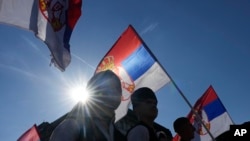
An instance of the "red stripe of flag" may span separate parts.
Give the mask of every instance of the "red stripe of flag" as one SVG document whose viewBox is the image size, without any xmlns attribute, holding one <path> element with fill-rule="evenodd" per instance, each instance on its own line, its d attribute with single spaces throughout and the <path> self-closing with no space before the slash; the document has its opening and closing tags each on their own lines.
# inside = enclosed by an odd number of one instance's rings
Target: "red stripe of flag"
<svg viewBox="0 0 250 141">
<path fill-rule="evenodd" d="M 123 31 L 123 33 L 120 37 L 105 56 L 114 56 L 115 60 L 115 62 L 114 62 L 116 66 L 121 66 L 121 64 L 120 63 L 129 56 L 138 48 L 139 48 L 142 43 L 139 38 L 136 34 L 132 26 L 130 24 L 128 28 L 124 33 Z"/>
</svg>

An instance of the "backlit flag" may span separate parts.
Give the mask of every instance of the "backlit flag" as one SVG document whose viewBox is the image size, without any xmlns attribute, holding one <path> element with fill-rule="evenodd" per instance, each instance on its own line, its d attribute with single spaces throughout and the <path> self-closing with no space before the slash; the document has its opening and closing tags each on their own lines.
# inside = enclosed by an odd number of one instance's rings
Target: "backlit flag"
<svg viewBox="0 0 250 141">
<path fill-rule="evenodd" d="M 194 109 L 200 117 L 201 117 L 204 124 L 210 132 L 214 138 L 215 138 L 224 132 L 230 129 L 230 125 L 234 123 L 233 122 L 230 117 L 224 106 L 220 100 L 212 86 L 210 86 L 202 96 L 198 100 L 194 105 Z M 192 141 L 212 141 L 211 137 L 210 136 L 207 131 L 201 123 L 199 119 L 195 116 L 195 114 L 191 111 L 187 116 L 190 120 L 190 121 L 194 126 L 196 128 L 195 137 Z M 178 141 L 180 138 L 177 134 L 174 138 L 174 141 Z"/>
<path fill-rule="evenodd" d="M 51 52 L 51 58 L 52 56 L 51 62 L 62 71 L 68 66 L 71 60 L 69 40 L 74 27 L 81 14 L 81 0 L 0 0 L 0 23 L 2 23 L 15 26 L 35 32 L 36 37 L 42 40 L 48 47 Z"/>
<path fill-rule="evenodd" d="M 120 105 L 115 112 L 116 114 L 116 121 L 122 118 L 127 112 L 130 101 L 130 96 L 133 92 L 135 90 L 141 87 L 148 87 L 155 91 L 156 91 L 162 87 L 170 81 L 170 79 L 164 70 L 159 63 L 156 58 L 145 44 L 135 30 L 130 24 L 129 27 L 124 31 L 120 37 L 104 57 L 99 64 L 96 70 L 96 73 L 102 71 L 109 69 L 116 73 L 120 78 L 122 85 L 123 92 L 122 101 Z"/>
<path fill-rule="evenodd" d="M 40 138 L 38 133 L 36 124 L 34 125 L 28 130 L 18 139 L 16 140 L 19 141 L 40 141 Z"/>
</svg>

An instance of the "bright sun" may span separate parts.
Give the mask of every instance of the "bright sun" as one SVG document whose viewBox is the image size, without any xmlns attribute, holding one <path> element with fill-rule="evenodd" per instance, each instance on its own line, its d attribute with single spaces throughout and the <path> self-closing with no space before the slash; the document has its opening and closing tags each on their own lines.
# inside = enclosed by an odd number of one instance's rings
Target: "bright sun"
<svg viewBox="0 0 250 141">
<path fill-rule="evenodd" d="M 80 86 L 76 86 L 72 88 L 71 87 L 70 94 L 71 95 L 73 100 L 76 102 L 82 102 L 84 103 L 88 100 L 89 96 L 88 91 L 84 88 L 86 87 Z"/>
</svg>

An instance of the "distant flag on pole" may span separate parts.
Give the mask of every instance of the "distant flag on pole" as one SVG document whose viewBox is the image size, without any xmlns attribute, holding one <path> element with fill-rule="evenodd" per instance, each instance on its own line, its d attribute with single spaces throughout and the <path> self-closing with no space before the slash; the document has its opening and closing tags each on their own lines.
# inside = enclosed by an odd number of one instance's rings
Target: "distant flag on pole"
<svg viewBox="0 0 250 141">
<path fill-rule="evenodd" d="M 48 47 L 51 52 L 51 58 L 52 56 L 51 62 L 62 71 L 68 66 L 71 60 L 69 40 L 74 27 L 81 14 L 81 8 L 82 0 L 0 0 L 0 22 L 9 25 L 13 25 L 25 29 L 30 30 L 34 32 L 37 38 L 41 39 Z"/>
<path fill-rule="evenodd" d="M 233 122 L 230 117 L 224 106 L 220 100 L 212 86 L 209 86 L 209 87 L 203 95 L 198 99 L 193 108 L 198 114 L 201 117 L 204 124 L 210 132 L 214 138 L 215 138 L 224 132 L 230 129 L 230 125 L 234 123 Z M 190 121 L 194 126 L 196 128 L 195 137 L 192 141 L 212 141 L 211 137 L 210 136 L 200 121 L 191 110 L 190 112 L 187 117 L 188 117 Z M 173 140 L 174 141 L 180 141 L 180 136 L 176 135 Z"/>
<path fill-rule="evenodd" d="M 20 138 L 16 140 L 19 141 L 40 141 L 40 137 L 38 132 L 36 124 L 34 125 L 29 129 L 20 137 L 18 137 Z"/>
<path fill-rule="evenodd" d="M 130 97 L 133 91 L 141 87 L 148 87 L 155 91 L 156 91 L 162 87 L 170 81 L 170 79 L 155 57 L 131 25 L 128 26 L 128 27 L 122 34 L 116 42 L 100 62 L 96 70 L 96 73 L 109 69 L 116 73 L 120 78 L 122 85 L 123 94 L 122 97 L 122 101 L 120 105 L 115 112 L 116 114 L 116 121 L 117 121 L 126 115 L 130 101 Z"/>
</svg>

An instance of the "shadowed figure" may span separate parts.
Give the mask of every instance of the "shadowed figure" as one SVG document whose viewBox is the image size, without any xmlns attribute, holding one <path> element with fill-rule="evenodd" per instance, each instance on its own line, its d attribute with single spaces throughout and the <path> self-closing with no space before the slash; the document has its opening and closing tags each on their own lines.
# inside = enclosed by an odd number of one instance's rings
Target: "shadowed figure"
<svg viewBox="0 0 250 141">
<path fill-rule="evenodd" d="M 154 121 L 158 114 L 158 110 L 157 105 L 158 102 L 154 92 L 149 88 L 147 87 L 143 87 L 138 89 L 132 94 L 131 99 L 132 103 L 133 111 L 138 121 L 138 123 L 131 128 L 127 133 L 127 140 L 130 141 L 169 141 L 173 138 L 171 137 L 169 138 L 164 131 L 158 131 L 156 130 Z"/>
<path fill-rule="evenodd" d="M 112 71 L 108 70 L 106 71 L 100 72 L 96 74 L 89 80 L 87 85 L 87 89 L 89 93 L 89 99 L 86 104 L 80 103 L 77 104 L 68 115 L 68 117 L 60 124 L 56 128 L 53 132 L 51 136 L 50 141 L 113 141 L 117 140 L 122 141 L 124 140 L 123 135 L 115 128 L 114 123 L 114 119 L 115 115 L 114 111 L 119 105 L 121 101 L 122 90 L 120 80 Z"/>
<path fill-rule="evenodd" d="M 189 119 L 185 117 L 181 117 L 179 118 L 178 118 L 174 121 L 173 126 L 175 131 L 181 138 L 181 140 L 179 141 L 191 141 L 194 137 L 195 130 L 194 126 L 190 123 Z"/>
</svg>

